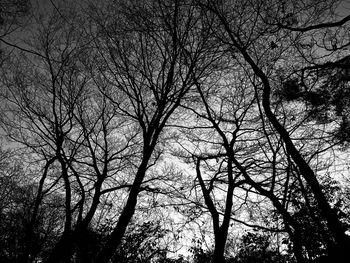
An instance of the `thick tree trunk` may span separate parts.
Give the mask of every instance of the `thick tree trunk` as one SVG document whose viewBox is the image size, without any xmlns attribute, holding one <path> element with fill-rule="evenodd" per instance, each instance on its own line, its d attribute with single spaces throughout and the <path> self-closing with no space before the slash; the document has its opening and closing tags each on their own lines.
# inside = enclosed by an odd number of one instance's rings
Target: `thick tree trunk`
<svg viewBox="0 0 350 263">
<path fill-rule="evenodd" d="M 137 199 L 139 191 L 147 169 L 148 162 L 151 156 L 151 151 L 145 153 L 145 155 L 143 160 L 138 169 L 135 179 L 131 188 L 127 202 L 120 216 L 115 228 L 109 237 L 107 242 L 98 254 L 96 262 L 103 263 L 108 263 L 113 256 L 117 248 L 120 244 L 123 237 L 126 231 L 128 225 L 131 219 L 134 214 L 137 203 Z"/>
<path fill-rule="evenodd" d="M 128 200 L 120 216 L 117 224 L 114 230 L 110 236 L 107 242 L 103 248 L 100 252 L 98 256 L 97 262 L 103 263 L 107 263 L 114 253 L 116 249 L 120 244 L 129 223 L 134 213 L 137 202 L 137 196 L 140 188 L 135 185 L 130 192 Z"/>
<path fill-rule="evenodd" d="M 318 206 L 323 217 L 326 219 L 328 228 L 331 232 L 335 240 L 337 253 L 344 251 L 344 253 L 349 246 L 349 239 L 346 235 L 341 223 L 335 211 L 331 207 L 323 192 L 314 172 L 296 148 L 289 135 L 285 128 L 279 123 L 276 117 L 272 112 L 270 108 L 269 94 L 270 88 L 266 78 L 264 85 L 269 87 L 264 88 L 263 102 L 263 106 L 267 117 L 277 131 L 280 135 L 284 142 L 288 153 L 298 167 L 301 174 L 310 187 L 318 204 Z"/>
<path fill-rule="evenodd" d="M 335 211 L 331 207 L 322 191 L 315 174 L 311 168 L 302 156 L 295 146 L 288 132 L 278 120 L 271 109 L 270 99 L 271 87 L 268 78 L 261 68 L 257 65 L 248 52 L 240 43 L 235 34 L 231 29 L 229 24 L 224 16 L 216 9 L 207 5 L 206 8 L 208 8 L 218 17 L 234 47 L 240 52 L 245 60 L 251 67 L 257 77 L 262 81 L 263 87 L 263 94 L 262 102 L 264 111 L 268 119 L 282 139 L 286 146 L 287 152 L 291 157 L 299 169 L 303 177 L 311 189 L 320 209 L 322 217 L 326 220 L 328 228 L 332 235 L 335 241 L 335 252 L 331 254 L 339 254 L 349 258 L 349 253 L 350 241 L 348 236 L 346 235 L 341 223 Z"/>
<path fill-rule="evenodd" d="M 291 157 L 305 180 L 310 187 L 316 200 L 322 216 L 326 220 L 328 228 L 332 235 L 335 241 L 335 253 L 345 256 L 349 256 L 350 239 L 346 234 L 336 213 L 331 207 L 322 191 L 319 183 L 314 172 L 295 146 L 288 132 L 282 125 L 274 114 L 271 109 L 270 100 L 271 87 L 268 79 L 264 72 L 259 68 L 245 50 L 240 48 L 241 53 L 252 68 L 255 73 L 261 80 L 264 87 L 263 90 L 263 101 L 262 99 L 263 108 L 267 118 L 281 137 L 285 144 L 288 153 Z"/>
<path fill-rule="evenodd" d="M 56 244 L 47 261 L 47 263 L 54 263 L 69 262 L 72 255 L 73 247 L 72 225 L 71 202 L 71 187 L 69 179 L 68 172 L 64 159 L 61 157 L 57 157 L 60 162 L 62 170 L 62 176 L 64 181 L 65 191 L 65 222 L 64 231 L 60 239 L 57 244 Z"/>
<path fill-rule="evenodd" d="M 225 259 L 224 255 L 226 242 L 226 238 L 222 235 L 220 230 L 218 230 L 218 233 L 215 233 L 215 243 L 213 255 L 211 261 L 213 263 L 225 263 Z"/>
</svg>

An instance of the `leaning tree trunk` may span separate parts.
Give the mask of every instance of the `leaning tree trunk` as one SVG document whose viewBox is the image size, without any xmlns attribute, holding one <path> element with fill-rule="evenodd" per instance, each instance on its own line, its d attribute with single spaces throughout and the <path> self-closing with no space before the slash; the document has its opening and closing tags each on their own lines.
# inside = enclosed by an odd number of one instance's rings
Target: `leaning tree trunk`
<svg viewBox="0 0 350 263">
<path fill-rule="evenodd" d="M 242 47 L 237 39 L 235 34 L 231 29 L 226 19 L 218 11 L 213 8 L 209 7 L 218 17 L 228 35 L 229 39 L 232 41 L 232 45 L 241 53 L 244 59 L 250 66 L 255 74 L 261 81 L 263 85 L 263 89 L 262 102 L 264 111 L 269 121 L 281 137 L 286 146 L 287 153 L 290 155 L 305 180 L 310 187 L 317 202 L 322 216 L 326 220 L 328 229 L 335 240 L 334 250 L 329 252 L 336 258 L 336 254 L 341 254 L 343 258 L 350 257 L 349 254 L 350 241 L 348 236 L 346 235 L 341 223 L 335 211 L 331 207 L 322 190 L 314 172 L 295 146 L 288 132 L 278 120 L 271 109 L 270 99 L 271 87 L 268 78 L 261 68 L 257 65 L 249 54 L 246 48 Z"/>
<path fill-rule="evenodd" d="M 128 225 L 134 214 L 137 203 L 137 199 L 140 188 L 146 173 L 148 162 L 150 158 L 152 153 L 152 149 L 148 149 L 148 150 L 144 152 L 144 157 L 139 167 L 137 172 L 126 203 L 120 216 L 116 226 L 113 231 L 109 237 L 107 242 L 98 254 L 96 262 L 103 263 L 108 263 L 113 256 L 117 248 L 120 244 L 123 237 L 126 231 Z"/>
</svg>

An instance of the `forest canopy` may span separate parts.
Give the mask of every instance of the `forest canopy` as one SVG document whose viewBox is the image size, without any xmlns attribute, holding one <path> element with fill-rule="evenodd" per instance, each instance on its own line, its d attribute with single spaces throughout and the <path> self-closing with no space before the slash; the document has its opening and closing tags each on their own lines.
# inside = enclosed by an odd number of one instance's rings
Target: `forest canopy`
<svg viewBox="0 0 350 263">
<path fill-rule="evenodd" d="M 0 1 L 0 261 L 19 263 L 99 262 L 238 263 L 261 262 L 271 263 L 346 262 L 350 257 L 350 179 L 349 174 L 350 108 L 350 61 L 348 50 L 350 43 L 350 7 L 343 1 L 332 0 L 248 1 L 224 0 L 169 0 L 37 1 Z"/>
</svg>

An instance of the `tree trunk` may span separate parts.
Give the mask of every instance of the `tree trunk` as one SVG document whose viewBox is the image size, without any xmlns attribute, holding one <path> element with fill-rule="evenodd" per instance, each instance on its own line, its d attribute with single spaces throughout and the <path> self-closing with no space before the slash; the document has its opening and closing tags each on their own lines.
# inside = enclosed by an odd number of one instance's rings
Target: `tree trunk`
<svg viewBox="0 0 350 263">
<path fill-rule="evenodd" d="M 294 255 L 298 263 L 306 263 L 306 260 L 304 256 L 303 251 L 302 240 L 300 235 L 299 230 L 295 230 L 295 232 L 291 234 L 290 235 L 291 239 L 293 243 L 293 249 Z"/>
<path fill-rule="evenodd" d="M 215 243 L 213 255 L 211 261 L 213 263 L 225 263 L 225 259 L 224 254 L 225 250 L 226 238 L 222 236 L 221 232 L 219 229 L 219 233 L 215 233 Z"/>
<path fill-rule="evenodd" d="M 294 161 L 303 177 L 310 187 L 316 200 L 322 216 L 326 220 L 328 228 L 332 234 L 332 235 L 335 240 L 335 254 L 349 255 L 349 251 L 350 241 L 348 236 L 346 235 L 341 223 L 335 211 L 331 207 L 322 191 L 319 183 L 314 172 L 302 156 L 295 146 L 288 132 L 287 131 L 278 120 L 271 109 L 270 100 L 271 87 L 268 79 L 264 72 L 259 68 L 245 50 L 240 48 L 241 53 L 252 68 L 254 72 L 261 80 L 264 86 L 263 93 L 263 101 L 262 99 L 263 108 L 267 118 L 281 137 L 285 144 L 288 153 Z"/>
<path fill-rule="evenodd" d="M 124 235 L 127 227 L 134 213 L 137 202 L 137 196 L 139 191 L 139 187 L 133 185 L 133 189 L 130 192 L 127 202 L 120 216 L 117 224 L 115 228 L 109 238 L 107 242 L 98 255 L 97 262 L 104 263 L 108 263 L 109 260 L 113 255 L 117 247 L 119 246 Z"/>
<path fill-rule="evenodd" d="M 335 244 L 337 253 L 344 252 L 348 249 L 349 245 L 349 239 L 346 235 L 341 223 L 335 211 L 331 207 L 322 191 L 321 187 L 318 181 L 314 172 L 296 148 L 289 135 L 285 128 L 279 123 L 276 117 L 272 112 L 270 106 L 269 96 L 270 92 L 270 87 L 265 76 L 265 81 L 264 85 L 269 87 L 264 88 L 263 102 L 263 106 L 267 117 L 277 131 L 280 135 L 286 146 L 287 152 L 288 152 L 299 169 L 299 170 L 303 177 L 310 187 L 313 193 L 316 200 L 322 216 L 326 219 L 328 228 L 331 232 L 335 240 Z"/>
<path fill-rule="evenodd" d="M 115 228 L 109 237 L 107 242 L 98 254 L 96 262 L 103 263 L 108 263 L 110 259 L 111 259 L 117 248 L 120 244 L 123 237 L 126 231 L 128 225 L 135 211 L 137 203 L 137 199 L 139 191 L 147 169 L 148 162 L 151 156 L 152 150 L 144 153 L 145 155 L 143 160 L 139 167 L 129 194 L 127 202 L 120 216 L 117 224 Z"/>
<path fill-rule="evenodd" d="M 47 261 L 47 263 L 71 262 L 70 261 L 73 251 L 73 240 L 72 225 L 71 202 L 71 188 L 67 168 L 64 161 L 62 157 L 58 157 L 61 164 L 62 170 L 62 176 L 64 180 L 65 192 L 65 222 L 64 231 L 60 239 L 57 244 L 56 244 Z"/>
</svg>

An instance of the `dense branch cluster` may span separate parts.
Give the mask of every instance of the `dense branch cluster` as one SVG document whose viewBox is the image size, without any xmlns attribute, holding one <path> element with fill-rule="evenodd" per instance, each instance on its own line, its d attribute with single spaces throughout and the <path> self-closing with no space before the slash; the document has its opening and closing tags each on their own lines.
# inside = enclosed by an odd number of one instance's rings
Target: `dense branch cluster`
<svg viewBox="0 0 350 263">
<path fill-rule="evenodd" d="M 349 257 L 350 199 L 347 157 L 350 134 L 349 45 L 349 16 L 344 16 L 341 7 L 342 1 L 257 1 L 213 0 L 67 1 L 45 3 L 22 1 L 0 4 L 1 55 L 0 82 L 0 138 L 0 262 L 141 262 L 216 262 L 345 262 Z"/>
</svg>

